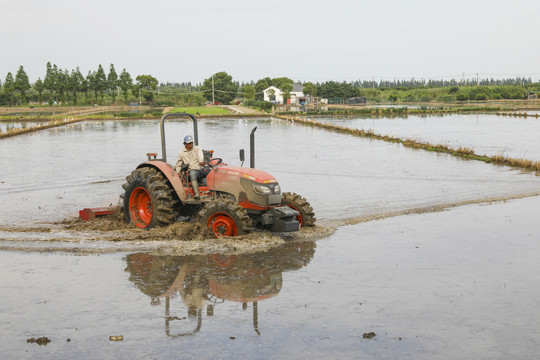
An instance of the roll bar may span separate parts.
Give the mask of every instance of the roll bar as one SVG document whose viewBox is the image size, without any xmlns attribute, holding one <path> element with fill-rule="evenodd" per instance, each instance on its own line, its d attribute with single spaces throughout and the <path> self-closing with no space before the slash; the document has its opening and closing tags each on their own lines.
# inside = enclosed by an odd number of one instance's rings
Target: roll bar
<svg viewBox="0 0 540 360">
<path fill-rule="evenodd" d="M 186 117 L 186 116 L 191 118 L 193 122 L 193 130 L 194 144 L 198 146 L 198 134 L 197 121 L 193 114 L 185 113 L 168 113 L 161 116 L 160 129 L 161 138 L 162 154 L 162 161 L 165 162 L 167 161 L 166 155 L 165 132 L 164 127 L 164 123 L 165 119 L 173 117 L 176 118 Z"/>
</svg>

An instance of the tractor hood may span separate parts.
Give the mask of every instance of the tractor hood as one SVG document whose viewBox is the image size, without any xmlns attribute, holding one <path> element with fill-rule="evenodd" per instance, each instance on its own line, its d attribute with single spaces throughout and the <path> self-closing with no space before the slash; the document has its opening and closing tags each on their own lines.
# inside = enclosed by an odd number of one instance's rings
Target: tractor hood
<svg viewBox="0 0 540 360">
<path fill-rule="evenodd" d="M 217 172 L 221 175 L 237 177 L 245 178 L 254 181 L 258 183 L 277 183 L 277 180 L 271 175 L 264 171 L 256 169 L 234 166 L 224 165 L 216 168 Z"/>
<path fill-rule="evenodd" d="M 227 193 L 233 195 L 242 207 L 261 210 L 267 209 L 271 206 L 281 205 L 281 191 L 276 179 L 271 175 L 261 170 L 227 165 L 223 165 L 214 168 L 206 178 L 209 187 L 221 192 Z"/>
</svg>

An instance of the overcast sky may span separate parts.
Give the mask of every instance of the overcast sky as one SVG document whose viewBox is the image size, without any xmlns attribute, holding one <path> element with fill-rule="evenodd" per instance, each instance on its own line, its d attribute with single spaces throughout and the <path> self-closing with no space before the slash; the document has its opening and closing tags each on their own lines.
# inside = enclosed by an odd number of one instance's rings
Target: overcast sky
<svg viewBox="0 0 540 360">
<path fill-rule="evenodd" d="M 502 78 L 520 76 L 540 79 L 540 1 L 536 0 L 407 0 L 303 0 L 216 0 L 196 1 L 174 0 L 0 0 L 0 80 L 4 80 L 8 72 L 15 74 L 22 64 L 32 82 L 44 76 L 47 61 L 69 70 L 79 66 L 84 75 L 102 65 L 107 72 L 112 63 L 119 74 L 124 67 L 131 75 L 150 74 L 162 82 L 201 82 L 215 72 L 225 71 L 239 81 L 257 80 L 264 77 L 289 77 L 295 80 L 319 82 L 330 80 L 342 81 L 403 78 L 441 78 L 482 77 Z"/>
</svg>

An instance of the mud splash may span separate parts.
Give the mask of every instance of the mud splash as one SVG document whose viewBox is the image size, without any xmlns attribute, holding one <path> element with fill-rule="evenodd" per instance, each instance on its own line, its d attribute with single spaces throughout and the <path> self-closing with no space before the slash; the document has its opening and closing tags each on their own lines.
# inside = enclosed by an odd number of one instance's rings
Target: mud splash
<svg viewBox="0 0 540 360">
<path fill-rule="evenodd" d="M 0 228 L 0 250 L 43 252 L 67 252 L 87 254 L 109 253 L 131 251 L 144 251 L 157 255 L 200 255 L 217 253 L 224 254 L 234 254 L 249 253 L 266 250 L 283 245 L 286 242 L 316 241 L 330 236 L 341 226 L 353 225 L 398 216 L 446 211 L 450 208 L 475 204 L 488 204 L 529 197 L 540 196 L 540 192 L 508 196 L 476 199 L 387 212 L 333 220 L 319 220 L 314 227 L 303 228 L 297 232 L 276 234 L 268 231 L 257 230 L 249 234 L 235 237 L 214 238 L 208 230 L 195 221 L 180 221 L 167 227 L 142 230 L 125 223 L 122 214 L 99 218 L 93 221 L 83 221 L 79 219 L 68 219 L 46 226 L 28 227 Z"/>
<path fill-rule="evenodd" d="M 316 227 L 304 228 L 297 232 L 277 234 L 267 231 L 257 230 L 249 234 L 235 237 L 217 239 L 204 227 L 194 220 L 177 222 L 167 227 L 142 230 L 126 223 L 123 218 L 123 213 L 111 216 L 100 217 L 92 221 L 83 221 L 77 218 L 66 219 L 46 226 L 42 224 L 35 227 L 24 227 L 0 228 L 0 250 L 43 252 L 68 252 L 92 254 L 131 251 L 144 251 L 160 255 L 193 255 L 219 253 L 226 254 L 246 253 L 270 249 L 282 245 L 286 242 L 299 241 L 314 241 L 331 235 L 337 229 L 332 225 L 322 223 Z"/>
</svg>

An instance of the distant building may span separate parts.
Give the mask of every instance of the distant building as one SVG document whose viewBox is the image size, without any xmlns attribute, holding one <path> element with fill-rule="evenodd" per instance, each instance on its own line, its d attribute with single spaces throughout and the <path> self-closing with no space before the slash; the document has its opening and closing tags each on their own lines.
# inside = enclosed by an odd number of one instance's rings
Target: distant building
<svg viewBox="0 0 540 360">
<path fill-rule="evenodd" d="M 275 86 L 271 86 L 264 90 L 263 91 L 263 96 L 265 101 L 267 101 L 279 104 L 284 104 L 284 100 L 283 95 L 284 97 L 285 92 Z M 301 104 L 307 102 L 306 97 L 303 92 L 304 86 L 297 84 L 293 84 L 293 88 L 290 93 L 290 98 L 287 104 Z"/>
<path fill-rule="evenodd" d="M 274 86 L 271 86 L 264 90 L 263 89 L 263 93 L 264 101 L 265 101 L 282 104 L 283 102 L 283 92 L 278 88 Z"/>
<path fill-rule="evenodd" d="M 347 104 L 354 105 L 361 104 L 365 104 L 367 103 L 367 99 L 364 95 L 364 97 L 354 97 L 347 100 Z"/>
<path fill-rule="evenodd" d="M 538 99 L 538 95 L 536 94 L 530 94 L 529 96 L 528 94 L 528 99 L 530 100 L 534 100 Z"/>
<path fill-rule="evenodd" d="M 300 104 L 304 105 L 306 103 L 306 99 L 304 94 L 303 92 L 304 86 L 303 86 L 299 84 L 293 84 L 293 88 L 291 92 L 290 104 Z"/>
</svg>

